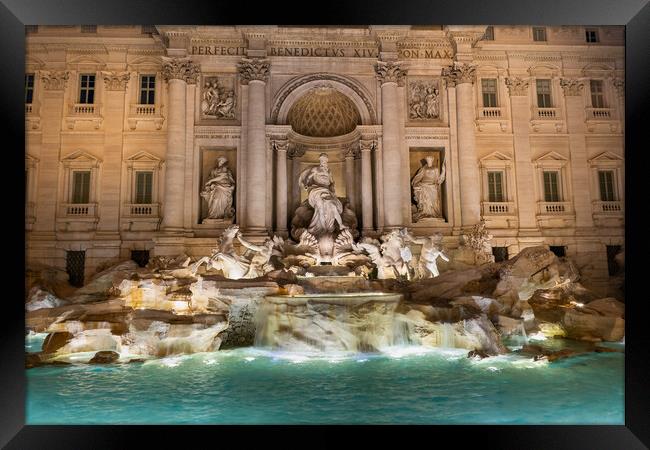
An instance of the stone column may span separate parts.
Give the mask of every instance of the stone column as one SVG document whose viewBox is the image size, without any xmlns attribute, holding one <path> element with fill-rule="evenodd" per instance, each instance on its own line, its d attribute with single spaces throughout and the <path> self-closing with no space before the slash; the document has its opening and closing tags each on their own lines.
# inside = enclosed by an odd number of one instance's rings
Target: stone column
<svg viewBox="0 0 650 450">
<path fill-rule="evenodd" d="M 39 155 L 40 161 L 38 177 L 38 191 L 35 196 L 37 208 L 36 219 L 33 228 L 33 235 L 54 236 L 55 231 L 57 199 L 59 188 L 59 175 L 61 139 L 61 126 L 64 104 L 64 93 L 69 76 L 69 72 L 61 71 L 44 71 L 39 73 L 43 90 L 41 97 L 41 151 Z M 26 132 L 26 139 L 32 138 Z M 67 198 L 62 201 L 67 202 Z"/>
<path fill-rule="evenodd" d="M 287 231 L 287 199 L 288 195 L 287 170 L 287 159 L 288 141 L 284 140 L 276 140 L 271 143 L 276 152 L 276 228 L 277 234 L 286 237 Z"/>
<path fill-rule="evenodd" d="M 106 131 L 104 145 L 103 162 L 99 203 L 101 207 L 101 214 L 97 229 L 100 234 L 114 233 L 119 240 L 120 194 L 120 182 L 115 182 L 121 178 L 123 139 L 123 129 L 125 93 L 130 76 L 128 72 L 121 73 L 113 72 L 103 72 L 103 77 L 105 93 L 104 98 L 104 118 Z M 125 200 L 130 203 L 130 198 Z"/>
<path fill-rule="evenodd" d="M 188 81 L 195 82 L 200 72 L 199 67 L 186 58 L 163 58 L 162 76 L 168 83 L 168 128 L 165 181 L 165 190 L 163 204 L 162 230 L 169 232 L 179 232 L 183 230 L 184 208 L 184 194 L 185 174 L 186 130 L 186 89 Z"/>
<path fill-rule="evenodd" d="M 585 105 L 582 93 L 584 86 L 580 80 L 562 78 L 560 82 L 566 101 L 566 115 L 571 164 L 571 173 L 573 201 L 576 217 L 576 232 L 580 228 L 593 227 L 592 208 L 590 186 L 590 171 L 586 146 L 584 113 L 585 115 Z"/>
<path fill-rule="evenodd" d="M 478 223 L 480 219 L 480 177 L 475 140 L 474 119 L 474 104 L 473 87 L 476 69 L 475 65 L 455 63 L 450 67 L 442 70 L 442 74 L 448 85 L 455 85 L 456 93 L 457 132 L 460 180 L 461 226 L 465 228 Z"/>
<path fill-rule="evenodd" d="M 248 86 L 247 121 L 245 125 L 247 129 L 246 187 L 246 195 L 245 216 L 246 232 L 254 234 L 266 234 L 266 190 L 267 178 L 266 155 L 265 118 L 265 87 L 269 76 L 270 64 L 269 60 L 255 59 L 243 59 L 238 65 L 238 70 L 243 84 Z"/>
<path fill-rule="evenodd" d="M 301 144 L 290 143 L 287 155 L 290 159 L 291 163 L 291 191 L 290 195 L 291 201 L 291 210 L 288 214 L 288 221 L 291 222 L 293 213 L 300 204 L 300 196 L 301 198 L 300 186 L 298 180 L 300 173 L 300 157 L 304 155 L 306 149 Z"/>
<path fill-rule="evenodd" d="M 346 193 L 347 198 L 351 208 L 356 212 L 355 180 L 355 157 L 357 156 L 358 150 L 357 144 L 355 143 L 345 150 L 345 159 Z"/>
<path fill-rule="evenodd" d="M 534 236 L 539 234 L 536 218 L 537 212 L 537 200 L 535 196 L 535 189 L 536 177 L 535 170 L 531 162 L 532 158 L 529 135 L 530 129 L 530 106 L 528 94 L 529 80 L 516 77 L 506 78 L 506 84 L 509 91 L 511 106 L 515 170 L 517 199 L 517 210 L 519 221 L 519 237 Z"/>
<path fill-rule="evenodd" d="M 371 152 L 375 145 L 374 141 L 363 140 L 359 142 L 362 163 L 361 172 L 361 188 L 362 196 L 361 200 L 362 212 L 362 234 L 365 235 L 374 232 L 373 223 L 373 202 L 372 179 Z"/>
<path fill-rule="evenodd" d="M 381 82 L 381 94 L 383 139 L 383 156 L 382 160 L 383 172 L 384 226 L 388 228 L 395 228 L 403 225 L 402 191 L 401 187 L 402 173 L 401 161 L 402 157 L 400 150 L 403 145 L 400 141 L 399 116 L 401 99 L 399 93 L 398 86 L 403 86 L 406 73 L 401 67 L 401 62 L 389 62 L 379 61 L 375 67 L 377 79 Z"/>
</svg>

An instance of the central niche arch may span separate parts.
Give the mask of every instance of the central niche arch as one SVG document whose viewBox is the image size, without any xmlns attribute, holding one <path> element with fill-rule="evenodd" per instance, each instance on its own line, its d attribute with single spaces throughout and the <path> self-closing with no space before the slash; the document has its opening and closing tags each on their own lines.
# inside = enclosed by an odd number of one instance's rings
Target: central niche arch
<svg viewBox="0 0 650 450">
<path fill-rule="evenodd" d="M 325 73 L 315 73 L 295 78 L 286 83 L 275 96 L 271 113 L 271 122 L 280 125 L 289 125 L 288 117 L 290 111 L 299 100 L 315 88 L 326 86 L 334 90 L 355 106 L 358 113 L 361 125 L 373 125 L 377 123 L 377 117 L 371 95 L 361 84 L 356 81 L 340 75 Z"/>
<path fill-rule="evenodd" d="M 361 124 L 361 116 L 354 102 L 345 95 L 328 83 L 321 83 L 304 94 L 292 105 L 287 114 L 287 123 L 291 125 L 293 130 L 300 135 L 325 138 L 345 135 L 355 130 L 357 126 Z"/>
</svg>

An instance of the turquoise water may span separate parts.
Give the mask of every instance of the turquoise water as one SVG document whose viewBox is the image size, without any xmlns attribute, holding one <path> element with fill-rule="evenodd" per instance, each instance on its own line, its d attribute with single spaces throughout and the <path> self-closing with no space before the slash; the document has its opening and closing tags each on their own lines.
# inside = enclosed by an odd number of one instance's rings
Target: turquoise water
<svg viewBox="0 0 650 450">
<path fill-rule="evenodd" d="M 593 353 L 552 363 L 536 362 L 513 354 L 479 360 L 466 359 L 467 350 L 402 347 L 385 354 L 326 355 L 322 356 L 271 352 L 253 348 L 245 348 L 146 361 L 142 363 L 107 365 L 44 366 L 28 370 L 27 424 L 378 424 L 401 423 L 428 424 L 624 424 L 624 355 L 620 353 Z M 42 335 L 27 341 L 28 352 L 39 350 Z M 546 345 L 558 348 L 567 345 L 561 341 L 545 341 Z"/>
</svg>

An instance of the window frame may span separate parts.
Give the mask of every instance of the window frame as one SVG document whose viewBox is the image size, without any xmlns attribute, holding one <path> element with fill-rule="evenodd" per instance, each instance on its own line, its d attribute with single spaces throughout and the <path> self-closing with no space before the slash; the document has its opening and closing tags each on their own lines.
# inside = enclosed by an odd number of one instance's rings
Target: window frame
<svg viewBox="0 0 650 450">
<path fill-rule="evenodd" d="M 96 98 L 97 88 L 96 84 L 97 82 L 97 78 L 96 73 L 89 73 L 85 72 L 83 73 L 79 73 L 78 83 L 78 87 L 77 104 L 85 104 L 92 105 L 96 104 Z M 84 77 L 92 77 L 92 86 L 84 86 Z M 86 93 L 86 100 L 88 100 L 88 94 L 92 92 L 92 101 L 82 101 L 82 97 L 83 93 Z M 86 84 L 90 84 L 90 79 L 88 79 Z"/>
<path fill-rule="evenodd" d="M 90 204 L 90 195 L 92 172 L 90 169 L 72 169 L 71 171 L 69 193 L 68 203 L 77 205 L 82 204 Z M 87 174 L 87 192 L 82 192 L 78 193 L 76 189 L 77 187 L 77 176 L 82 174 Z M 85 201 L 77 201 L 77 195 L 85 197 Z"/>
<path fill-rule="evenodd" d="M 570 165 L 570 161 L 566 156 L 554 151 L 550 151 L 533 160 L 535 169 L 536 183 L 536 195 L 537 201 L 540 206 L 537 214 L 543 216 L 549 214 L 542 208 L 542 204 L 551 203 L 561 203 L 565 204 L 565 208 L 559 215 L 573 215 L 572 186 Z M 544 172 L 551 172 L 554 171 L 558 172 L 558 193 L 559 199 L 557 202 L 547 201 L 545 195 Z"/>
<path fill-rule="evenodd" d="M 81 150 L 72 153 L 61 160 L 61 186 L 59 198 L 59 203 L 62 205 L 72 204 L 74 176 L 72 172 L 79 171 L 90 171 L 90 176 L 88 200 L 88 205 L 96 205 L 99 197 L 98 187 L 100 184 L 100 172 L 102 161 L 87 152 Z M 66 212 L 61 212 L 62 216 L 66 218 Z"/>
<path fill-rule="evenodd" d="M 613 202 L 618 201 L 617 189 L 616 184 L 616 171 L 611 168 L 600 168 L 596 170 L 598 173 L 599 197 L 600 201 L 605 202 Z M 609 192 L 607 189 L 603 193 L 603 181 L 601 175 L 605 174 L 609 174 L 611 186 Z M 604 199 L 605 194 L 611 194 L 611 198 Z M 607 184 L 605 181 L 605 185 Z"/>
<path fill-rule="evenodd" d="M 34 98 L 36 78 L 36 74 L 32 72 L 25 73 L 25 104 L 34 105 Z M 28 83 L 28 79 L 31 75 L 31 87 Z M 32 95 L 28 95 L 28 93 L 31 94 Z M 29 96 L 29 101 L 27 100 Z"/>
<path fill-rule="evenodd" d="M 133 198 L 133 204 L 153 204 L 153 186 L 154 170 L 149 170 L 137 169 L 133 172 L 135 173 L 135 178 Z M 145 188 L 145 192 L 139 192 L 140 183 L 139 176 L 149 174 L 149 179 L 148 192 Z M 147 193 L 149 198 L 147 200 Z"/>
<path fill-rule="evenodd" d="M 532 37 L 534 42 L 546 42 L 548 41 L 548 37 L 546 27 L 540 27 L 534 26 L 536 27 L 532 27 Z M 538 33 L 541 33 L 543 39 L 537 39 Z"/>
<path fill-rule="evenodd" d="M 156 89 L 157 87 L 157 73 L 140 73 L 138 77 L 138 89 L 137 93 L 138 97 L 138 105 L 151 105 L 155 106 L 157 101 Z M 149 79 L 147 87 L 143 87 L 143 83 L 145 76 Z M 145 103 L 142 102 L 144 92 L 147 94 L 147 102 Z M 152 77 L 153 79 L 153 89 L 150 85 Z M 152 94 L 152 98 L 148 97 Z"/>
<path fill-rule="evenodd" d="M 499 82 L 498 78 L 492 78 L 486 77 L 481 79 L 481 92 L 482 106 L 485 108 L 496 108 L 500 107 L 499 104 L 499 97 L 498 93 L 499 89 Z M 485 83 L 483 83 L 489 81 L 494 81 L 494 92 L 485 92 Z M 494 105 L 485 105 L 486 95 L 494 95 Z"/>
<path fill-rule="evenodd" d="M 561 186 L 561 174 L 560 170 L 556 169 L 546 169 L 542 171 L 543 181 L 543 201 L 546 203 L 559 203 L 563 201 L 562 191 Z M 555 191 L 557 192 L 552 192 L 552 190 L 547 191 L 547 175 L 555 174 Z M 547 198 L 547 193 L 551 197 L 556 197 L 556 199 L 552 199 Z"/>
<path fill-rule="evenodd" d="M 608 108 L 607 96 L 606 95 L 605 83 L 603 79 L 589 78 L 590 96 L 590 107 L 593 108 L 605 109 Z M 594 88 L 594 82 L 600 83 L 600 92 L 594 93 L 593 86 Z M 595 95 L 601 99 L 602 105 L 598 106 L 594 104 Z"/>
<path fill-rule="evenodd" d="M 585 42 L 588 43 L 599 43 L 600 41 L 599 31 L 598 28 L 585 28 Z M 592 33 L 595 38 L 595 40 L 590 40 L 590 33 Z"/>
<path fill-rule="evenodd" d="M 536 99 L 535 104 L 537 108 L 554 108 L 553 103 L 554 105 L 553 98 L 553 78 L 535 78 L 535 97 Z M 544 93 L 540 94 L 539 92 L 540 82 L 548 82 L 548 93 Z M 548 99 L 549 105 L 543 105 L 545 106 L 540 105 L 540 95 L 545 96 L 543 95 L 548 95 Z"/>
<path fill-rule="evenodd" d="M 487 180 L 488 188 L 487 193 L 488 199 L 487 201 L 491 203 L 501 203 L 506 202 L 506 198 L 505 175 L 505 170 L 495 169 L 487 169 Z M 490 179 L 490 175 L 496 175 L 499 174 L 499 183 L 500 193 L 495 189 L 492 193 L 492 184 L 496 187 L 496 183 L 492 183 L 491 183 Z M 492 199 L 493 192 L 495 198 L 500 197 L 500 199 Z"/>
</svg>

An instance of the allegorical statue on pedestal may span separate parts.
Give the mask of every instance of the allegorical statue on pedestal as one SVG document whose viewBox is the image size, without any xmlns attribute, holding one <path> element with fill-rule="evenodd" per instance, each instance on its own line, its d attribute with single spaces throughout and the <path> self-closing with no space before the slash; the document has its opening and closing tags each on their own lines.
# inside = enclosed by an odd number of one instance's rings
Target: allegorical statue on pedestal
<svg viewBox="0 0 650 450">
<path fill-rule="evenodd" d="M 228 219 L 234 217 L 234 208 L 232 207 L 233 199 L 233 194 L 235 187 L 235 181 L 231 172 L 227 167 L 227 159 L 222 156 L 217 159 L 215 166 L 211 171 L 200 195 L 207 201 L 208 207 L 208 212 L 207 219 Z"/>
<path fill-rule="evenodd" d="M 441 165 L 442 167 L 441 171 L 437 166 L 434 166 L 434 157 L 429 155 L 425 158 L 426 162 L 416 173 L 411 182 L 413 193 L 417 207 L 417 211 L 413 216 L 414 221 L 424 218 L 442 218 L 441 193 L 441 186 L 445 179 L 445 163 L 444 158 Z"/>
</svg>

